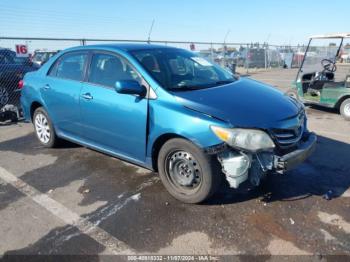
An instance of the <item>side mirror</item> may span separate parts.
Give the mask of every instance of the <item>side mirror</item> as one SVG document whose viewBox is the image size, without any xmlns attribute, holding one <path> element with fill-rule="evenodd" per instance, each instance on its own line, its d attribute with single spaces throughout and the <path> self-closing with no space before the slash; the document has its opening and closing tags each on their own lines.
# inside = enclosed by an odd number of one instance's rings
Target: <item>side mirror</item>
<svg viewBox="0 0 350 262">
<path fill-rule="evenodd" d="M 146 90 L 144 86 L 140 85 L 138 81 L 134 80 L 120 80 L 115 83 L 115 89 L 117 93 L 124 94 L 137 95 L 141 96 L 145 96 L 146 94 Z"/>
</svg>

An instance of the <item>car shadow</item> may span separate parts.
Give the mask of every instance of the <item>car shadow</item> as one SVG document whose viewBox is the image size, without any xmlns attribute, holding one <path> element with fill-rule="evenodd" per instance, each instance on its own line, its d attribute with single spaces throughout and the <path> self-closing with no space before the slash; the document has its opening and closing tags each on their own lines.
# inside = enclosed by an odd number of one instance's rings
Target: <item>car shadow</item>
<svg viewBox="0 0 350 262">
<path fill-rule="evenodd" d="M 70 149 L 83 147 L 83 146 L 72 142 L 67 140 L 60 140 L 56 147 L 54 148 L 57 149 Z"/>
<path fill-rule="evenodd" d="M 350 148 L 349 144 L 322 136 L 318 136 L 318 140 L 316 149 L 312 156 L 297 168 L 288 172 L 284 175 L 276 174 L 272 174 L 263 181 L 258 188 L 251 186 L 249 182 L 245 182 L 239 189 L 233 189 L 225 185 L 209 200 L 202 204 L 207 205 L 229 204 L 247 201 L 257 198 L 264 202 L 283 201 L 293 201 L 315 196 L 326 196 L 331 199 L 341 196 L 344 192 L 350 188 L 350 178 L 348 174 L 350 167 L 349 156 Z"/>
<path fill-rule="evenodd" d="M 309 104 L 305 104 L 312 109 L 317 110 L 321 112 L 326 112 L 332 114 L 339 114 L 339 110 L 334 108 L 323 107 L 318 105 Z"/>
<path fill-rule="evenodd" d="M 7 119 L 4 121 L 2 121 L 3 119 L 2 120 L 0 116 L 0 127 L 5 126 L 15 125 L 19 123 L 24 123 L 24 121 L 20 119 L 18 120 L 13 120 L 13 121 L 9 119 L 7 118 L 9 117 L 4 117 Z"/>
</svg>

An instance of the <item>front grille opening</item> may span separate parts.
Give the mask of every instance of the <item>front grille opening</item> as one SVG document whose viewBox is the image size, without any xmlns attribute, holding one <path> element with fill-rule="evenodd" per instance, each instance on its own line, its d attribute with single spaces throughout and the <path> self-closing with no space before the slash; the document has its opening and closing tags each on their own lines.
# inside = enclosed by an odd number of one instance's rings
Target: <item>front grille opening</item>
<svg viewBox="0 0 350 262">
<path fill-rule="evenodd" d="M 301 139 L 304 129 L 303 125 L 300 126 L 293 129 L 274 129 L 272 130 L 272 134 L 279 146 L 283 147 L 287 147 L 295 145 Z"/>
</svg>

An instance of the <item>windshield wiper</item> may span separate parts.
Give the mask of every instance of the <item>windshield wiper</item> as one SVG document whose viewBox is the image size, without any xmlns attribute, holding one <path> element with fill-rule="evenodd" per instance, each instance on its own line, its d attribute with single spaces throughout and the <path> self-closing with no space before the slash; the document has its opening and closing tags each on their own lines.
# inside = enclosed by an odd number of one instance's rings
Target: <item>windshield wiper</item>
<svg viewBox="0 0 350 262">
<path fill-rule="evenodd" d="M 181 91 L 196 90 L 201 89 L 201 87 L 197 86 L 188 86 L 184 85 L 182 86 L 175 86 L 168 88 L 168 90 L 175 91 Z"/>
<path fill-rule="evenodd" d="M 214 82 L 199 86 L 184 85 L 182 86 L 175 86 L 168 88 L 168 90 L 175 91 L 183 91 L 194 90 L 198 90 L 213 87 L 217 86 L 231 83 L 235 81 L 235 79 L 231 79 L 233 80 L 223 80 Z"/>
<path fill-rule="evenodd" d="M 216 80 L 215 85 L 222 85 L 232 83 L 236 80 L 233 79 L 231 80 L 225 80 L 217 81 Z"/>
</svg>

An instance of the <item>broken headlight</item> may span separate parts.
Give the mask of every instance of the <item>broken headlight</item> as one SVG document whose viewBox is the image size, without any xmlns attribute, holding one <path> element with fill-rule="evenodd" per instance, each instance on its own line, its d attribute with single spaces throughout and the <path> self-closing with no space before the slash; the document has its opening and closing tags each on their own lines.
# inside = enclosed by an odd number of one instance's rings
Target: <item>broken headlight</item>
<svg viewBox="0 0 350 262">
<path fill-rule="evenodd" d="M 211 126 L 212 130 L 218 138 L 225 142 L 229 145 L 233 147 L 254 152 L 262 150 L 266 150 L 274 148 L 275 144 L 267 133 L 263 131 L 254 129 L 229 128 L 225 128 L 216 126 Z"/>
</svg>

